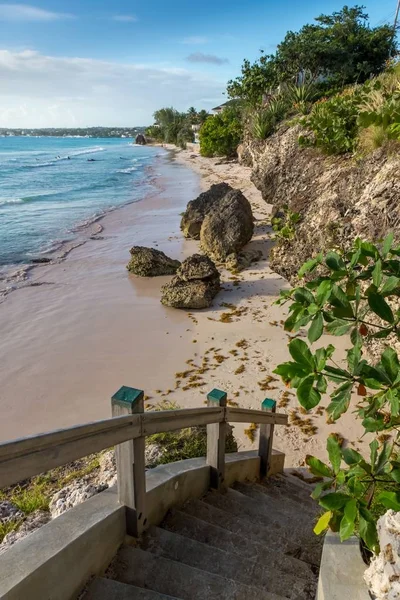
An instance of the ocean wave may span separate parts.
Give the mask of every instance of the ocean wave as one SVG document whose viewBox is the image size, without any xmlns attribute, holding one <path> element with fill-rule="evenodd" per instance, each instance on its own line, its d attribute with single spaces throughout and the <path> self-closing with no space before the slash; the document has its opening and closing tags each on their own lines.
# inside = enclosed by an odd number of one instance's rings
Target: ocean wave
<svg viewBox="0 0 400 600">
<path fill-rule="evenodd" d="M 117 170 L 118 173 L 127 174 L 134 173 L 132 172 L 137 171 L 137 167 L 133 166 L 125 169 L 121 169 Z"/>
<path fill-rule="evenodd" d="M 9 198 L 1 199 L 0 197 L 0 206 L 5 205 L 12 204 L 16 204 L 23 203 L 25 199 L 21 198 Z"/>
<path fill-rule="evenodd" d="M 69 156 L 77 156 L 89 154 L 96 153 L 100 152 L 105 151 L 105 148 L 99 146 L 97 147 L 89 148 L 80 150 L 75 152 L 71 152 Z"/>
</svg>

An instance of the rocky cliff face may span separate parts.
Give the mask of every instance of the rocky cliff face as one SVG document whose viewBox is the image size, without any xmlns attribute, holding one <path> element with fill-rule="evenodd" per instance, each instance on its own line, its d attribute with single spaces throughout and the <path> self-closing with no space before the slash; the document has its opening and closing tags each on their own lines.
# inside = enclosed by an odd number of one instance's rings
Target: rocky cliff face
<svg viewBox="0 0 400 600">
<path fill-rule="evenodd" d="M 304 261 L 319 252 L 335 246 L 349 246 L 357 235 L 375 242 L 391 231 L 397 232 L 400 240 L 400 155 L 397 148 L 383 148 L 363 159 L 356 159 L 350 156 L 324 156 L 319 151 L 309 148 L 301 148 L 298 143 L 298 136 L 302 132 L 300 126 L 290 127 L 284 126 L 265 142 L 247 142 L 244 154 L 248 162 L 250 154 L 253 168 L 252 181 L 261 192 L 265 201 L 273 205 L 273 211 L 278 212 L 285 204 L 293 211 L 301 214 L 301 222 L 297 224 L 295 238 L 288 240 L 279 240 L 272 252 L 271 265 L 274 270 L 293 282 L 296 278 L 297 270 Z"/>
</svg>

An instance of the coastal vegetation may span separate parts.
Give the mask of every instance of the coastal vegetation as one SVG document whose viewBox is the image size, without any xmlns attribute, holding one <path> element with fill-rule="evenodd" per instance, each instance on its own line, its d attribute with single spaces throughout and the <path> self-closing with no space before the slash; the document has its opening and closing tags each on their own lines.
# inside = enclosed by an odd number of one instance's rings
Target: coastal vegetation
<svg viewBox="0 0 400 600">
<path fill-rule="evenodd" d="M 357 394 L 356 417 L 360 419 L 364 434 L 372 436 L 369 459 L 352 447 L 342 447 L 341 440 L 331 434 L 326 441 L 330 464 L 323 463 L 316 456 L 306 456 L 306 463 L 313 474 L 321 478 L 312 495 L 325 511 L 314 528 L 317 534 L 323 533 L 328 527 L 339 532 L 342 542 L 357 532 L 367 547 L 374 552 L 379 552 L 376 521 L 388 508 L 400 512 L 400 459 L 399 455 L 400 433 L 400 362 L 395 346 L 400 338 L 398 299 L 400 295 L 400 247 L 393 242 L 393 235 L 389 234 L 380 245 L 356 239 L 350 251 L 330 251 L 324 256 L 320 254 L 304 263 L 297 275 L 306 282 L 290 290 L 282 292 L 278 304 L 289 304 L 289 315 L 284 325 L 286 331 L 297 334 L 301 328 L 308 327 L 308 342 L 295 336 L 289 343 L 289 350 L 292 360 L 279 365 L 274 372 L 282 378 L 285 384 L 295 389 L 299 403 L 307 411 L 315 409 L 329 392 L 330 402 L 326 409 L 328 422 L 333 423 L 349 410 L 352 394 Z M 346 367 L 334 359 L 336 349 L 333 343 L 315 350 L 313 346 L 325 331 L 333 336 L 350 336 L 351 347 L 347 352 Z M 371 344 L 377 340 L 385 340 L 384 350 L 378 347 L 371 355 Z"/>
<path fill-rule="evenodd" d="M 37 136 L 44 137 L 76 137 L 99 138 L 108 138 L 123 137 L 134 138 L 139 134 L 143 133 L 145 128 L 139 126 L 137 127 L 109 127 L 53 128 L 26 128 L 22 129 L 10 128 L 0 128 L 0 136 L 33 137 Z"/>
<path fill-rule="evenodd" d="M 190 107 L 186 113 L 178 111 L 172 107 L 167 107 L 157 110 L 154 114 L 154 124 L 146 129 L 146 135 L 157 142 L 174 144 L 184 149 L 187 142 L 193 142 L 195 137 L 194 129 L 196 125 L 200 126 L 208 117 L 208 113 L 204 110 L 197 112 L 194 107 Z"/>
</svg>

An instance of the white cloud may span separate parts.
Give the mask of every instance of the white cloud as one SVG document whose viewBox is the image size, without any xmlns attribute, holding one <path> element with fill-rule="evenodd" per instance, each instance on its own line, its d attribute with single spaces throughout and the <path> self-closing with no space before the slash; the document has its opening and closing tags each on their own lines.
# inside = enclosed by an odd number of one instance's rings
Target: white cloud
<svg viewBox="0 0 400 600">
<path fill-rule="evenodd" d="M 155 67 L 135 64 L 123 64 L 84 58 L 62 58 L 43 55 L 35 51 L 14 52 L 9 50 L 0 50 L 0 78 L 2 85 L 0 100 L 0 127 L 91 126 L 99 125 L 110 126 L 146 125 L 151 122 L 153 112 L 160 107 L 173 105 L 180 110 L 185 110 L 192 105 L 201 108 L 210 108 L 221 100 L 221 95 L 225 87 L 225 81 L 218 81 L 209 76 L 183 69 Z"/>
<path fill-rule="evenodd" d="M 111 18 L 114 20 L 119 22 L 123 22 L 127 23 L 132 22 L 137 22 L 138 20 L 138 18 L 134 15 L 115 15 Z"/>
<path fill-rule="evenodd" d="M 188 61 L 194 63 L 206 63 L 218 65 L 229 63 L 228 59 L 214 55 L 210 54 L 205 54 L 201 52 L 197 52 L 189 55 L 187 58 Z"/>
<path fill-rule="evenodd" d="M 60 19 L 73 18 L 73 15 L 65 13 L 55 12 L 24 4 L 0 4 L 0 21 L 25 21 L 48 22 L 58 20 Z"/>
<path fill-rule="evenodd" d="M 182 41 L 183 44 L 194 45 L 200 45 L 205 44 L 208 42 L 208 38 L 207 38 L 203 36 L 188 36 L 190 37 L 185 37 Z"/>
</svg>

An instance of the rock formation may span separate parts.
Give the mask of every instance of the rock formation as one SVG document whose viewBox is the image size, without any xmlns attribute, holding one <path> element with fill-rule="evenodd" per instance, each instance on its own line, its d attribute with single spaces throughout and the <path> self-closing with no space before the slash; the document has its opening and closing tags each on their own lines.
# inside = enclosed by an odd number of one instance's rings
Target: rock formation
<svg viewBox="0 0 400 600">
<path fill-rule="evenodd" d="M 291 239 L 280 239 L 271 252 L 271 268 L 294 283 L 299 266 L 308 258 L 335 245 L 348 246 L 358 236 L 373 241 L 383 237 L 390 231 L 400 234 L 400 156 L 386 146 L 365 157 L 355 160 L 353 156 L 327 156 L 312 148 L 301 148 L 298 143 L 298 137 L 303 132 L 300 126 L 291 127 L 284 126 L 264 142 L 248 142 L 247 147 L 253 163 L 252 181 L 262 193 L 264 200 L 272 205 L 275 213 L 286 205 L 292 211 L 301 214 L 301 220 L 295 227 L 295 236 Z"/>
<path fill-rule="evenodd" d="M 131 259 L 126 268 L 131 272 L 139 276 L 150 277 L 175 274 L 181 263 L 177 260 L 172 259 L 167 256 L 161 251 L 151 248 L 135 246 L 130 250 L 131 255 Z"/>
<path fill-rule="evenodd" d="M 217 203 L 222 198 L 233 189 L 228 183 L 219 183 L 211 186 L 209 190 L 199 195 L 196 199 L 189 202 L 181 220 L 181 228 L 185 238 L 200 239 L 200 232 L 201 226 L 206 215 Z"/>
<path fill-rule="evenodd" d="M 380 546 L 380 554 L 372 558 L 371 563 L 364 576 L 366 583 L 377 600 L 397 600 L 400 596 L 400 513 L 390 510 L 378 520 L 378 534 Z"/>
<path fill-rule="evenodd" d="M 218 261 L 224 262 L 229 255 L 239 251 L 251 240 L 254 229 L 254 225 L 252 212 L 250 204 L 241 191 L 232 189 L 219 200 L 215 206 L 208 213 L 205 218 L 201 227 L 200 236 L 201 247 L 207 255 Z"/>
<path fill-rule="evenodd" d="M 213 262 L 206 256 L 195 254 L 184 261 L 171 281 L 162 288 L 162 296 L 161 301 L 164 305 L 176 308 L 195 309 L 200 309 L 209 307 L 212 301 L 220 289 L 220 276 Z"/>
<path fill-rule="evenodd" d="M 146 137 L 142 134 L 139 134 L 136 136 L 135 143 L 141 145 L 146 145 L 147 143 Z"/>
</svg>

